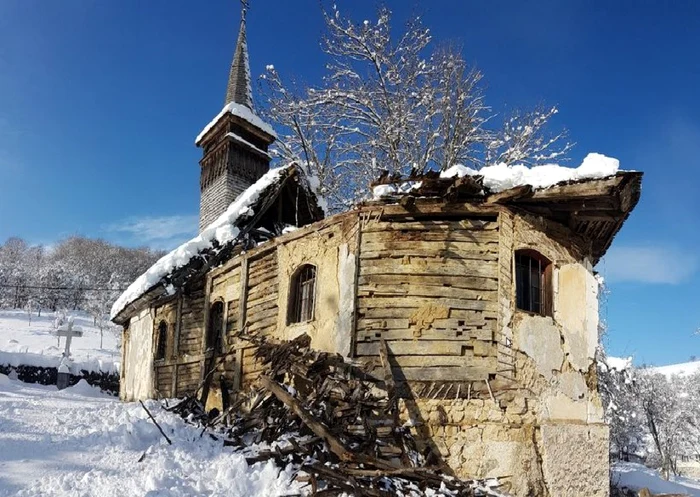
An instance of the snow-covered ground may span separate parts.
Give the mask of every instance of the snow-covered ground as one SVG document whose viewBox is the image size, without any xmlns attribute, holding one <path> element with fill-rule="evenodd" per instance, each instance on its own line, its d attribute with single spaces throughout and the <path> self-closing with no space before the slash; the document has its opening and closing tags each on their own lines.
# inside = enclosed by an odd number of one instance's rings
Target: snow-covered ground
<svg viewBox="0 0 700 497">
<path fill-rule="evenodd" d="M 54 333 L 54 323 L 56 316 L 50 312 L 42 312 L 40 318 L 33 312 L 30 324 L 27 312 L 17 310 L 0 310 L 0 364 L 13 366 L 24 365 L 47 367 L 58 367 L 65 344 L 65 338 L 58 339 Z M 74 316 L 74 327 L 82 329 L 83 337 L 72 338 L 71 353 L 73 359 L 72 372 L 76 373 L 83 369 L 94 371 L 114 372 L 118 370 L 120 355 L 117 345 L 117 333 L 104 329 L 102 347 L 100 347 L 100 331 L 93 323 L 93 318 L 85 313 L 79 311 L 68 315 Z"/>
<path fill-rule="evenodd" d="M 169 446 L 138 403 L 121 403 L 113 397 L 106 396 L 83 381 L 59 393 L 54 386 L 31 385 L 12 380 L 0 374 L 0 497 L 129 496 L 279 496 L 299 493 L 298 484 L 291 481 L 291 471 L 281 470 L 270 461 L 248 466 L 244 457 L 206 436 L 200 438 L 200 430 L 187 424 L 180 418 L 163 410 L 157 402 L 149 400 L 146 404 L 173 443 Z M 145 451 L 144 461 L 138 462 Z"/>
<path fill-rule="evenodd" d="M 635 490 L 639 490 L 643 488 L 647 488 L 654 494 L 676 494 L 687 495 L 693 497 L 700 497 L 700 481 L 684 478 L 672 478 L 668 481 L 662 479 L 659 473 L 640 464 L 623 462 L 619 462 L 614 464 L 612 468 L 613 476 L 613 480 L 618 486 L 625 487 Z"/>
</svg>

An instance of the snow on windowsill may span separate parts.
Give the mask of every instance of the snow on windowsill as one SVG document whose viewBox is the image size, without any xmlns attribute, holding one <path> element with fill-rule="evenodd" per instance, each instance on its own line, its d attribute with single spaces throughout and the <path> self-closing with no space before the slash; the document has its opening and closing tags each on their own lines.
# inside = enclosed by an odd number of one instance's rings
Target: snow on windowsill
<svg viewBox="0 0 700 497">
<path fill-rule="evenodd" d="M 261 119 L 250 109 L 244 105 L 233 102 L 226 105 L 209 124 L 207 124 L 197 137 L 194 144 L 198 146 L 202 139 L 221 118 L 223 116 L 227 113 L 229 113 L 244 120 L 275 138 L 278 138 L 272 127 Z"/>
<path fill-rule="evenodd" d="M 215 241 L 222 245 L 235 239 L 239 233 L 239 229 L 233 225 L 242 217 L 253 215 L 252 205 L 257 201 L 261 193 L 271 185 L 278 181 L 283 173 L 289 169 L 294 164 L 290 164 L 286 166 L 270 170 L 254 184 L 238 196 L 222 215 L 203 230 L 201 234 L 178 247 L 160 259 L 143 274 L 137 278 L 117 300 L 111 310 L 111 319 L 115 318 L 126 306 L 133 302 L 157 284 L 166 276 L 176 269 L 185 265 L 194 257 L 204 250 L 212 248 Z M 168 289 L 169 293 L 174 293 L 174 289 L 169 285 Z"/>
</svg>

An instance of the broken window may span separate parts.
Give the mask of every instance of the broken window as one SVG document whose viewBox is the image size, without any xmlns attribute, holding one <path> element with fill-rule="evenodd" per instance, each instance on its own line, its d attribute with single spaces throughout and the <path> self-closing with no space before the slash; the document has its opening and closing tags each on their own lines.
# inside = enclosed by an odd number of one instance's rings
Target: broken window
<svg viewBox="0 0 700 497">
<path fill-rule="evenodd" d="M 166 355 L 167 347 L 167 324 L 165 321 L 161 321 L 158 327 L 157 342 L 156 355 L 156 359 L 159 360 L 165 359 Z"/>
<path fill-rule="evenodd" d="M 209 316 L 206 338 L 206 346 L 207 350 L 212 349 L 216 349 L 217 351 L 221 351 L 223 330 L 224 324 L 223 320 L 224 314 L 224 305 L 222 301 L 217 301 L 211 306 Z"/>
<path fill-rule="evenodd" d="M 551 268 L 551 263 L 539 253 L 531 250 L 522 250 L 515 253 L 516 296 L 516 305 L 518 309 L 546 316 L 552 316 Z"/>
<path fill-rule="evenodd" d="M 310 321 L 314 319 L 316 270 L 315 266 L 307 264 L 299 267 L 293 276 L 291 281 L 288 320 L 288 324 Z"/>
</svg>

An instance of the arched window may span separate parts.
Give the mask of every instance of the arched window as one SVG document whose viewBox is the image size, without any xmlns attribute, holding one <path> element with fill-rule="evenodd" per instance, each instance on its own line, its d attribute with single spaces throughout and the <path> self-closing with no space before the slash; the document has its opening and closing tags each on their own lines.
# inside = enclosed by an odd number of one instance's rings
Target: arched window
<svg viewBox="0 0 700 497">
<path fill-rule="evenodd" d="M 156 357 L 158 360 L 166 358 L 167 348 L 167 329 L 168 327 L 166 321 L 161 321 L 158 326 Z"/>
<path fill-rule="evenodd" d="M 291 279 L 288 319 L 288 324 L 310 321 L 314 319 L 315 298 L 316 266 L 306 264 L 299 267 L 295 272 Z"/>
<path fill-rule="evenodd" d="M 223 330 L 224 322 L 223 324 L 224 308 L 223 302 L 218 301 L 211 305 L 209 316 L 209 320 L 206 337 L 206 349 L 215 349 L 221 352 Z"/>
<path fill-rule="evenodd" d="M 516 304 L 518 309 L 546 316 L 552 316 L 552 299 L 551 262 L 537 252 L 530 250 L 518 250 L 515 254 L 516 292 Z"/>
</svg>

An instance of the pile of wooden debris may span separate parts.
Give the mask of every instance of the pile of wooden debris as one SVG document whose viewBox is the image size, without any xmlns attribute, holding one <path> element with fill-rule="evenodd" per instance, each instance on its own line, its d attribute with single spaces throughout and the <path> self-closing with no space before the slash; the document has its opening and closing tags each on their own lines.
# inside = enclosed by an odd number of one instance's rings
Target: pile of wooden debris
<svg viewBox="0 0 700 497">
<path fill-rule="evenodd" d="M 377 379 L 347 362 L 339 355 L 315 351 L 310 348 L 310 337 L 303 335 L 289 342 L 275 343 L 253 336 L 245 336 L 256 348 L 256 357 L 265 367 L 255 387 L 223 412 L 214 411 L 206 412 L 200 399 L 189 397 L 167 409 L 203 426 L 202 433 L 208 432 L 210 436 L 223 438 L 225 444 L 244 454 L 250 464 L 271 459 L 282 468 L 292 463 L 298 469 L 296 479 L 308 484 L 308 495 L 392 496 L 397 495 L 502 496 L 495 481 L 463 481 L 445 474 L 432 454 L 419 452 L 409 429 L 400 425 L 394 385 L 384 345 L 381 356 L 386 368 L 385 378 Z M 252 451 L 253 445 L 270 449 Z"/>
</svg>

